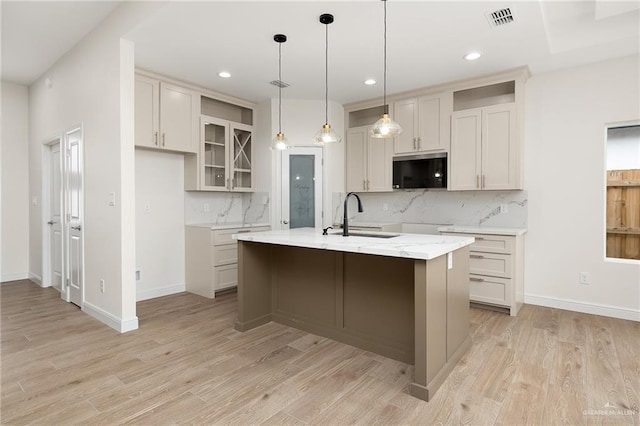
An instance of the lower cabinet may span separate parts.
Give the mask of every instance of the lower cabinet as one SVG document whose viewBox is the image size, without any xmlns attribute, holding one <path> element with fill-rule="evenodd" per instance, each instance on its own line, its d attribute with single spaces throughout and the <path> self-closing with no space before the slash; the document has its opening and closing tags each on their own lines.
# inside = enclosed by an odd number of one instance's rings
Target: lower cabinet
<svg viewBox="0 0 640 426">
<path fill-rule="evenodd" d="M 237 241 L 232 238 L 232 234 L 251 232 L 267 231 L 271 228 L 267 226 L 255 227 L 246 227 L 219 229 L 213 229 L 201 226 L 186 226 L 186 240 L 185 244 L 186 258 L 186 291 L 210 298 L 214 298 L 216 291 L 237 287 Z"/>
<path fill-rule="evenodd" d="M 473 236 L 476 240 L 470 248 L 469 296 L 471 302 L 503 308 L 513 316 L 515 316 L 523 304 L 524 294 L 523 282 L 524 278 L 524 254 L 523 235 L 500 235 L 467 233 L 441 232 L 447 235 Z"/>
</svg>

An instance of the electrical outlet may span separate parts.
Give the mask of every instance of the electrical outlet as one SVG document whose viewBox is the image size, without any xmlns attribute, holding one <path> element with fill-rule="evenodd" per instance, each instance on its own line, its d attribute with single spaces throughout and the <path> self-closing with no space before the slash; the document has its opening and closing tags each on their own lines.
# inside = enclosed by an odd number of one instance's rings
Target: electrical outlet
<svg viewBox="0 0 640 426">
<path fill-rule="evenodd" d="M 146 203 L 144 206 L 144 211 L 145 213 L 149 213 L 151 212 L 151 208 L 150 203 Z"/>
<path fill-rule="evenodd" d="M 211 207 L 210 204 L 206 203 L 204 203 L 203 207 L 203 211 L 205 212 L 209 212 L 211 211 Z"/>
<path fill-rule="evenodd" d="M 500 212 L 501 214 L 505 214 L 508 213 L 508 204 L 501 204 L 500 207 Z"/>
<path fill-rule="evenodd" d="M 105 281 L 104 279 L 100 279 L 100 291 L 101 293 L 105 293 Z"/>
<path fill-rule="evenodd" d="M 383 211 L 388 211 L 388 203 L 383 203 Z"/>
<path fill-rule="evenodd" d="M 579 277 L 579 283 L 583 285 L 588 285 L 592 282 L 590 282 L 590 277 L 589 273 L 585 272 L 580 272 Z"/>
</svg>

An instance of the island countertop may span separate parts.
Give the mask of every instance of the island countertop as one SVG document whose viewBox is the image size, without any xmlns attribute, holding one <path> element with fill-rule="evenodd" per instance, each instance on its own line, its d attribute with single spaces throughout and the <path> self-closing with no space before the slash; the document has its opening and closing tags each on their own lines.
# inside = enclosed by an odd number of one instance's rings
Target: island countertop
<svg viewBox="0 0 640 426">
<path fill-rule="evenodd" d="M 297 229 L 271 231 L 233 235 L 238 240 L 243 241 L 308 248 L 405 258 L 430 260 L 474 243 L 474 237 L 447 236 L 380 232 L 369 232 L 367 233 L 383 236 L 393 235 L 391 238 L 357 236 L 355 231 L 348 237 L 343 237 L 341 233 L 322 235 L 322 231 L 312 228 L 299 228 Z"/>
</svg>

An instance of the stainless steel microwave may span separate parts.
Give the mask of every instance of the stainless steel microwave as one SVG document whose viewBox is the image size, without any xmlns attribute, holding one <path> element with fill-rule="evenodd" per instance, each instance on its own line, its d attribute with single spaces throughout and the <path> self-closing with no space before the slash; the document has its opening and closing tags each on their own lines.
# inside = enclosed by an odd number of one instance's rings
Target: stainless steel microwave
<svg viewBox="0 0 640 426">
<path fill-rule="evenodd" d="M 424 154 L 411 156 L 393 157 L 393 188 L 399 189 L 422 188 L 447 188 L 447 153 L 438 153 L 436 154 Z"/>
</svg>

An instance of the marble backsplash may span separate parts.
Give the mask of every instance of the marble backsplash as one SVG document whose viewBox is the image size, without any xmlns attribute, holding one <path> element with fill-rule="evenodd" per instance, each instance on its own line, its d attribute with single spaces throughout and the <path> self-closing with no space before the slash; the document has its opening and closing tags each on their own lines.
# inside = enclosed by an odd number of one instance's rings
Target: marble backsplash
<svg viewBox="0 0 640 426">
<path fill-rule="evenodd" d="M 349 220 L 365 222 L 382 222 L 428 224 L 444 224 L 527 228 L 527 191 L 448 191 L 424 190 L 403 190 L 386 193 L 359 193 L 363 206 L 363 213 L 357 213 L 357 201 L 349 200 Z M 344 193 L 332 193 L 333 223 L 342 223 Z M 506 206 L 506 212 L 501 212 L 501 206 Z"/>
<path fill-rule="evenodd" d="M 213 223 L 217 224 L 236 223 L 269 223 L 269 214 L 270 194 L 265 192 L 245 193 L 203 192 L 197 192 L 187 191 L 185 194 L 185 224 L 204 223 Z"/>
</svg>

